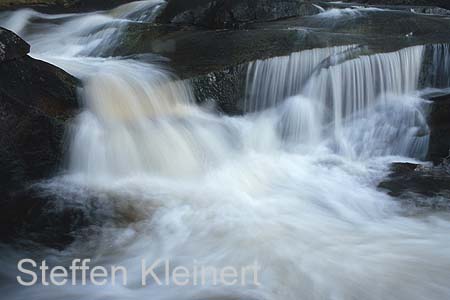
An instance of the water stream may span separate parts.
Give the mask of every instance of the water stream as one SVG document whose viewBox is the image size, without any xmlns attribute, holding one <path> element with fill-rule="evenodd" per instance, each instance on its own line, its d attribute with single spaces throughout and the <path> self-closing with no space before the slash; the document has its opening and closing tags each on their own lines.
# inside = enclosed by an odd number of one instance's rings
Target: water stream
<svg viewBox="0 0 450 300">
<path fill-rule="evenodd" d="M 416 213 L 404 207 L 376 187 L 393 161 L 412 161 L 424 158 L 427 150 L 428 134 L 424 110 L 427 102 L 419 97 L 419 76 L 423 61 L 424 46 L 407 48 L 397 52 L 339 59 L 339 55 L 356 45 L 305 51 L 280 58 L 250 63 L 247 81 L 247 115 L 236 117 L 222 116 L 197 106 L 189 83 L 177 80 L 155 55 L 144 61 L 100 57 L 120 36 L 130 22 L 151 21 L 161 1 L 151 0 L 129 4 L 111 11 L 84 14 L 48 15 L 26 10 L 0 15 L 0 25 L 15 31 L 32 45 L 32 56 L 55 64 L 82 79 L 85 87 L 79 96 L 84 109 L 72 124 L 69 161 L 59 176 L 44 184 L 70 206 L 74 201 L 92 210 L 92 194 L 96 200 L 95 208 L 112 221 L 87 233 L 82 231 L 75 243 L 62 252 L 33 253 L 55 264 L 67 264 L 73 257 L 92 257 L 97 264 L 126 266 L 129 271 L 128 285 L 44 287 L 17 288 L 14 276 L 1 289 L 8 299 L 198 299 L 284 299 L 445 300 L 450 294 L 450 217 L 444 213 Z M 261 265 L 260 286 L 215 286 L 210 278 L 202 286 L 168 287 L 155 285 L 141 286 L 140 260 L 166 258 L 176 265 L 246 266 L 256 261 Z M 1 276 L 8 278 L 6 263 Z M 8 257 L 21 257 L 19 252 Z"/>
</svg>

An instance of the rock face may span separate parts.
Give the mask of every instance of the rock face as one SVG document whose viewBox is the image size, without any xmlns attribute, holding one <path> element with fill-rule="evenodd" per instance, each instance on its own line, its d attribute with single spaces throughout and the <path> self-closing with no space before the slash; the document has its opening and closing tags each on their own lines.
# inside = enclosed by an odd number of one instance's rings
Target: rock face
<svg viewBox="0 0 450 300">
<path fill-rule="evenodd" d="M 321 11 L 309 1 L 299 0 L 217 0 L 213 1 L 209 0 L 195 0 L 191 1 L 179 0 L 169 0 L 166 7 L 157 19 L 158 22 L 165 23 L 202 26 L 208 28 L 235 28 L 246 23 L 258 21 L 271 21 L 279 19 L 297 16 L 311 15 Z"/>
<path fill-rule="evenodd" d="M 0 29 L 0 44 L 4 50 L 0 64 L 0 138 L 2 146 L 0 152 L 0 163 L 2 167 L 0 171 L 0 190 L 4 191 L 18 188 L 25 183 L 47 177 L 56 171 L 62 157 L 65 125 L 65 121 L 73 116 L 78 107 L 76 94 L 77 80 L 63 71 L 47 63 L 33 59 L 27 56 L 29 46 L 15 34 L 5 29 Z"/>
<path fill-rule="evenodd" d="M 63 12 L 76 12 L 109 9 L 125 3 L 133 1 L 133 0 L 63 0 L 0 0 L 0 10 L 12 10 L 21 8 L 28 7 L 35 9 L 42 12 L 54 13 Z"/>
<path fill-rule="evenodd" d="M 441 165 L 437 167 L 430 167 L 407 163 L 394 163 L 391 167 L 391 172 L 389 176 L 379 184 L 379 188 L 387 191 L 391 196 L 399 198 L 405 204 L 420 208 L 439 210 L 450 210 L 450 167 L 447 165 Z"/>
</svg>

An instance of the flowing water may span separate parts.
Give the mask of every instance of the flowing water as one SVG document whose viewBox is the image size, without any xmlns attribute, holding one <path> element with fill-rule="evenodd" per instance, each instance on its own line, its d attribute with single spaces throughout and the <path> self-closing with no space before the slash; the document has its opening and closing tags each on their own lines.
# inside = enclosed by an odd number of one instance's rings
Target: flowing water
<svg viewBox="0 0 450 300">
<path fill-rule="evenodd" d="M 397 52 L 367 56 L 347 55 L 356 45 L 312 50 L 249 64 L 247 83 L 247 114 L 240 117 L 221 116 L 197 107 L 188 82 L 176 81 L 158 57 L 147 57 L 146 61 L 98 57 L 115 43 L 130 22 L 151 21 L 161 1 L 141 1 L 108 12 L 49 16 L 26 10 L 0 15 L 0 24 L 17 32 L 32 44 L 32 56 L 54 63 L 84 80 L 84 88 L 80 95 L 84 108 L 71 127 L 70 158 L 61 175 L 45 183 L 45 187 L 63 201 L 62 205 L 75 205 L 98 212 L 98 218 L 109 220 L 80 233 L 75 243 L 62 252 L 53 251 L 14 253 L 4 251 L 2 275 L 6 282 L 1 289 L 8 299 L 167 299 L 346 299 L 445 300 L 450 296 L 450 218 L 446 213 L 419 213 L 404 207 L 376 187 L 393 161 L 410 161 L 423 158 L 427 150 L 428 132 L 424 113 L 425 101 L 419 97 L 419 77 L 425 50 L 422 46 L 408 48 Z M 11 274 L 16 274 L 10 261 L 26 255 L 45 257 L 50 263 L 66 265 L 74 257 L 91 257 L 97 265 L 122 265 L 129 270 L 127 285 L 50 287 L 41 285 L 20 289 Z M 141 286 L 140 260 L 146 260 L 169 259 L 173 265 L 192 267 L 196 265 L 241 267 L 257 262 L 260 266 L 260 285 L 218 286 L 208 277 L 203 286 Z"/>
</svg>

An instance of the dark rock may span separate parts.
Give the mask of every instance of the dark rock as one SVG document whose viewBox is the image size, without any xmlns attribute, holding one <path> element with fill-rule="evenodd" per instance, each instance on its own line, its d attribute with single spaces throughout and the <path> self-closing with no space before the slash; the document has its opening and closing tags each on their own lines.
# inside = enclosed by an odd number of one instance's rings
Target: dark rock
<svg viewBox="0 0 450 300">
<path fill-rule="evenodd" d="M 57 171 L 62 159 L 64 151 L 64 135 L 68 120 L 75 115 L 78 108 L 77 97 L 77 80 L 62 70 L 47 63 L 33 59 L 25 55 L 11 60 L 0 62 L 0 142 L 2 146 L 0 152 L 0 163 L 2 167 L 0 171 L 0 192 L 6 193 L 36 180 L 46 178 Z M 1 44 L 9 40 L 15 40 L 17 37 L 0 41 Z M 14 35 L 11 31 L 8 35 Z"/>
<path fill-rule="evenodd" d="M 0 0 L 0 10 L 13 10 L 27 7 L 32 8 L 38 11 L 48 13 L 58 13 L 79 12 L 101 10 L 110 9 L 123 4 L 134 1 L 134 0 L 62 0 Z"/>
<path fill-rule="evenodd" d="M 30 46 L 24 41 L 16 35 L 10 31 L 2 28 L 0 28 L 0 63 L 11 60 L 19 58 L 27 55 L 30 50 Z"/>
<path fill-rule="evenodd" d="M 152 208 L 144 209 L 139 205 L 140 199 L 133 199 L 128 196 L 105 192 L 93 191 L 86 187 L 65 181 L 64 177 L 59 177 L 28 186 L 9 194 L 9 197 L 0 201 L 0 242 L 11 244 L 33 244 L 33 248 L 40 247 L 48 247 L 58 249 L 64 249 L 75 241 L 89 241 L 98 244 L 104 236 L 103 228 L 126 228 L 133 224 L 148 220 L 148 215 L 152 213 Z"/>
<path fill-rule="evenodd" d="M 230 115 L 239 115 L 243 113 L 244 109 L 242 101 L 244 98 L 246 79 L 246 75 L 247 69 L 245 65 L 240 65 L 235 67 L 231 67 L 224 70 L 210 73 L 206 75 L 195 77 L 191 80 L 194 91 L 197 101 L 201 104 L 214 106 L 220 112 Z"/>
<path fill-rule="evenodd" d="M 424 40 L 431 39 L 441 39 L 445 40 L 450 32 L 448 19 L 438 16 L 421 15 L 405 11 L 385 10 L 369 10 L 352 13 L 350 11 L 337 15 L 321 15 L 293 18 L 270 23 L 268 28 L 309 28 L 317 30 L 324 30 L 328 32 L 338 33 L 366 35 L 371 38 L 395 36 L 405 41 L 409 40 L 420 39 Z M 259 28 L 268 25 L 260 24 L 255 24 L 249 28 Z"/>
<path fill-rule="evenodd" d="M 200 30 L 190 27 L 180 28 L 176 26 L 164 25 L 133 24 L 129 26 L 120 43 L 114 50 L 106 55 L 124 56 L 138 54 L 155 53 L 170 59 L 170 65 L 181 78 L 190 78 L 212 72 L 219 71 L 255 60 L 286 55 L 296 51 L 347 44 L 358 44 L 367 46 L 370 52 L 380 52 L 395 51 L 405 47 L 423 44 L 446 42 L 450 40 L 450 20 L 442 18 L 421 15 L 400 11 L 372 11 L 360 14 L 356 17 L 351 15 L 338 18 L 325 18 L 316 16 L 293 18 L 274 22 L 251 24 L 240 30 Z"/>
<path fill-rule="evenodd" d="M 428 167 L 420 165 L 407 163 L 394 163 L 391 168 L 391 174 L 379 184 L 379 188 L 389 191 L 388 192 L 390 196 L 397 197 L 403 202 L 408 205 L 412 205 L 417 207 L 434 209 L 439 210 L 450 210 L 450 169 L 446 166 L 442 165 L 438 167 Z"/>
<path fill-rule="evenodd" d="M 345 35 L 323 32 L 318 33 L 306 31 L 287 30 L 283 28 L 277 28 L 242 30 L 196 30 L 192 28 L 179 29 L 175 27 L 138 24 L 130 27 L 119 45 L 108 55 L 125 56 L 136 54 L 154 53 L 168 58 L 170 67 L 174 69 L 179 77 L 185 79 L 207 74 L 216 71 L 220 71 L 256 60 L 279 56 L 288 55 L 293 52 L 308 49 L 353 43 L 356 39 L 360 41 L 366 41 L 366 37 L 353 37 Z"/>
<path fill-rule="evenodd" d="M 245 23 L 259 21 L 270 21 L 297 16 L 311 15 L 321 11 L 309 1 L 299 0 L 196 0 L 192 1 L 176 0 L 169 0 L 166 7 L 156 21 L 162 23 L 167 23 L 202 26 L 208 28 L 235 28 Z"/>
<path fill-rule="evenodd" d="M 58 171 L 65 151 L 64 138 L 68 120 L 75 115 L 78 109 L 77 96 L 77 80 L 59 68 L 27 56 L 30 46 L 12 32 L 0 28 L 0 43 L 3 52 L 0 62 L 0 141 L 0 191 L 2 198 L 0 202 L 0 241 L 9 242 L 13 239 L 23 238 L 35 242 L 39 241 L 48 246 L 59 248 L 72 242 L 71 229 L 79 226 L 83 219 L 79 210 L 71 209 L 56 210 L 54 198 L 42 193 L 33 187 L 29 187 L 33 182 L 47 178 Z"/>
<path fill-rule="evenodd" d="M 428 158 L 436 164 L 441 164 L 442 160 L 450 155 L 450 95 L 444 95 L 431 98 L 432 102 L 428 119 L 430 130 L 430 140 Z"/>
<path fill-rule="evenodd" d="M 19 191 L 12 192 L 9 197 L 0 201 L 0 221 L 0 241 L 7 243 L 15 243 L 23 241 L 31 242 L 51 248 L 62 249 L 73 242 L 75 239 L 75 232 L 91 224 L 86 214 L 86 210 L 80 205 L 70 205 L 64 204 L 56 195 L 52 194 L 37 186 L 31 186 Z"/>
</svg>

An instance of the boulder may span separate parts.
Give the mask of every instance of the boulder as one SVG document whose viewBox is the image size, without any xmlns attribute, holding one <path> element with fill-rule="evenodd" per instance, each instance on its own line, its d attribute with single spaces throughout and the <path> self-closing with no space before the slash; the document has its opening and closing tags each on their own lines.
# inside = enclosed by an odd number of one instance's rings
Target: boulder
<svg viewBox="0 0 450 300">
<path fill-rule="evenodd" d="M 47 178 L 57 173 L 61 165 L 65 150 L 65 132 L 69 121 L 78 112 L 77 89 L 79 81 L 57 67 L 27 56 L 30 46 L 11 31 L 0 28 L 0 144 L 0 192 L 2 196 L 0 203 L 0 241 L 9 242 L 13 239 L 25 239 L 35 242 L 40 242 L 52 247 L 66 245 L 72 241 L 71 230 L 84 222 L 82 211 L 73 208 L 56 210 L 56 199 L 33 187 L 33 183 Z"/>
<path fill-rule="evenodd" d="M 65 130 L 69 119 L 75 115 L 78 109 L 77 94 L 78 81 L 73 77 L 62 70 L 45 62 L 33 59 L 26 55 L 29 48 L 27 44 L 13 33 L 5 29 L 0 29 L 0 43 L 6 51 L 0 64 L 0 142 L 2 146 L 0 152 L 0 163 L 2 167 L 0 171 L 0 191 L 4 193 L 19 188 L 28 183 L 48 177 L 55 173 L 60 165 L 65 150 L 64 143 Z"/>
<path fill-rule="evenodd" d="M 186 1 L 182 0 L 169 0 L 166 7 L 157 19 L 158 23 L 166 23 L 201 26 L 208 28 L 236 28 L 246 23 L 253 22 L 270 21 L 297 16 L 311 15 L 321 11 L 309 1 L 299 0 L 201 0 Z"/>
<path fill-rule="evenodd" d="M 90 11 L 110 9 L 120 5 L 128 2 L 132 2 L 134 0 L 107 0 L 109 1 L 101 0 L 0 0 L 0 10 L 13 10 L 27 7 L 32 8 L 39 11 L 47 13 L 60 13 L 77 12 Z"/>
</svg>

